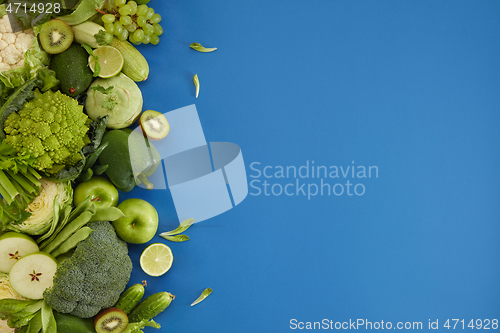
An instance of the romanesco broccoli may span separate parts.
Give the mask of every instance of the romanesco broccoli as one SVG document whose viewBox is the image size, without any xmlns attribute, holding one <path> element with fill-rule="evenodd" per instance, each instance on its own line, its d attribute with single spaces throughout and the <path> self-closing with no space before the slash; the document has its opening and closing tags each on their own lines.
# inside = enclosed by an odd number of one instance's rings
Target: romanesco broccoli
<svg viewBox="0 0 500 333">
<path fill-rule="evenodd" d="M 66 166 L 74 166 L 81 158 L 80 149 L 90 142 L 87 133 L 91 121 L 83 111 L 83 106 L 78 105 L 77 101 L 59 92 L 48 91 L 42 94 L 36 89 L 35 97 L 32 101 L 25 103 L 22 109 L 9 115 L 4 124 L 4 130 L 6 134 L 6 143 L 13 145 L 19 153 L 26 149 L 36 160 L 35 167 L 50 174 L 55 174 Z"/>
<path fill-rule="evenodd" d="M 88 238 L 78 244 L 74 253 L 71 257 L 58 265 L 54 279 L 53 286 L 44 292 L 44 300 L 55 310 L 62 313 L 68 313 L 83 318 L 89 318 L 97 314 L 101 309 L 113 306 L 116 302 L 128 283 L 132 269 L 132 264 L 126 243 L 118 238 L 112 225 L 105 221 L 88 222 L 89 227 L 94 230 Z"/>
</svg>

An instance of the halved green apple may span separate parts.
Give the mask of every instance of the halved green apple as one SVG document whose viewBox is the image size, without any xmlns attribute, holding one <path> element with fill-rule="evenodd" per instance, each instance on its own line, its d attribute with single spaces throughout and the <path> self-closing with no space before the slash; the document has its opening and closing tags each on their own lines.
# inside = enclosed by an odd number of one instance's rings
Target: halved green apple
<svg viewBox="0 0 500 333">
<path fill-rule="evenodd" d="M 57 263 L 54 257 L 47 253 L 39 251 L 39 252 L 32 253 L 17 261 L 12 267 L 9 275 L 12 288 L 21 296 L 32 299 L 42 299 L 44 290 L 53 285 L 53 278 L 57 268 Z"/>
<path fill-rule="evenodd" d="M 9 273 L 12 267 L 18 260 L 27 255 L 36 252 L 40 250 L 36 242 L 29 236 L 21 233 L 15 232 L 8 232 L 1 235 L 0 238 L 0 271 L 2 272 Z"/>
</svg>

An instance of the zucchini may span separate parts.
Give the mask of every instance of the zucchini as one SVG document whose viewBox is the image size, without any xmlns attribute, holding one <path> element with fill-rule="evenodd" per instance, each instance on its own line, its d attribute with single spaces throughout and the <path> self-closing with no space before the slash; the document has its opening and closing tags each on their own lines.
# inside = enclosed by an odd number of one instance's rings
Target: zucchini
<svg viewBox="0 0 500 333">
<path fill-rule="evenodd" d="M 130 313 L 129 318 L 129 322 L 133 323 L 135 322 L 139 322 L 143 320 L 151 320 L 160 313 L 164 311 L 170 304 L 174 296 L 167 292 L 160 292 L 152 295 L 148 297 L 143 301 Z"/>
<path fill-rule="evenodd" d="M 128 315 L 139 303 L 144 295 L 145 291 L 143 284 L 134 284 L 121 294 L 117 302 L 114 306 L 124 312 Z"/>
<path fill-rule="evenodd" d="M 113 40 L 113 35 L 108 32 L 100 25 L 94 22 L 88 21 L 77 25 L 71 26 L 74 34 L 74 39 L 77 43 L 82 44 L 87 44 L 93 48 L 97 48 L 101 46 L 109 44 Z"/>
<path fill-rule="evenodd" d="M 146 80 L 149 74 L 149 66 L 145 58 L 133 45 L 126 41 L 121 41 L 114 36 L 112 41 L 109 45 L 114 47 L 120 51 L 123 55 L 124 61 L 122 72 L 134 81 L 138 82 Z"/>
</svg>

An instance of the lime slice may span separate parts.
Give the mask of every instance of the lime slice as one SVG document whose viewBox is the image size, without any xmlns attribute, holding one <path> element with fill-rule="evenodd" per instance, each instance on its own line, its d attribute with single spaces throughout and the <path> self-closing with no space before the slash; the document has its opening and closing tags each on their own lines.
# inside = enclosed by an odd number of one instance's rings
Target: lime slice
<svg viewBox="0 0 500 333">
<path fill-rule="evenodd" d="M 93 51 L 95 57 L 99 57 L 97 61 L 100 66 L 100 71 L 98 76 L 102 78 L 109 78 L 117 75 L 122 69 L 124 62 L 124 58 L 119 50 L 111 46 L 103 46 L 98 48 Z M 90 56 L 89 59 L 89 66 L 94 73 L 95 69 L 95 62 L 94 57 Z"/>
<path fill-rule="evenodd" d="M 171 249 L 166 245 L 162 243 L 155 243 L 148 246 L 142 253 L 140 257 L 140 265 L 145 273 L 151 276 L 160 276 L 164 274 L 169 270 L 172 265 L 173 257 Z"/>
</svg>

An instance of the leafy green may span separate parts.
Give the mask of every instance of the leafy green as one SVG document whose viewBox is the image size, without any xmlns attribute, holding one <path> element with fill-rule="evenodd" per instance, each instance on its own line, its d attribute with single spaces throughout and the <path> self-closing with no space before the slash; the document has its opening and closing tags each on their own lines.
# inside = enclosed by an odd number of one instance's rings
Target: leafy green
<svg viewBox="0 0 500 333">
<path fill-rule="evenodd" d="M 77 7 L 71 14 L 63 16 L 59 16 L 58 18 L 64 21 L 70 25 L 76 25 L 85 22 L 93 16 L 98 13 L 95 9 L 101 9 L 104 4 L 106 0 L 82 0 Z"/>
<path fill-rule="evenodd" d="M 164 232 L 159 235 L 161 236 L 167 236 L 176 235 L 181 233 L 188 229 L 195 221 L 193 218 L 189 218 L 189 219 L 184 220 L 177 228 L 173 230 L 168 232 Z"/>
<path fill-rule="evenodd" d="M 196 89 L 196 98 L 198 98 L 200 87 L 199 79 L 196 73 L 193 77 L 193 81 Z"/>
<path fill-rule="evenodd" d="M 94 54 L 92 49 L 89 45 L 85 44 L 80 45 L 83 47 L 92 58 L 94 61 L 94 71 L 93 76 L 96 77 L 100 74 L 101 69 L 100 65 L 97 60 L 100 58 Z"/>
<path fill-rule="evenodd" d="M 110 94 L 113 90 L 114 86 L 110 86 L 106 88 L 100 85 L 95 86 L 91 87 L 92 90 L 101 92 L 101 93 L 106 95 Z"/>
<path fill-rule="evenodd" d="M 52 308 L 48 305 L 46 301 L 43 301 L 41 309 L 41 311 L 42 333 L 57 333 L 57 325 L 54 317 Z"/>
<path fill-rule="evenodd" d="M 99 46 L 101 46 L 109 44 L 112 42 L 113 36 L 112 34 L 104 30 L 100 30 L 97 34 L 94 34 L 94 36 Z"/>
<path fill-rule="evenodd" d="M 209 296 L 212 292 L 212 289 L 210 288 L 206 288 L 202 293 L 191 305 L 192 306 L 193 306 L 199 303 Z"/>
<path fill-rule="evenodd" d="M 218 49 L 216 48 L 206 48 L 201 45 L 202 44 L 197 43 L 193 43 L 189 45 L 191 46 L 190 47 L 195 50 L 201 52 L 205 53 L 210 52 L 212 52 Z"/>
<path fill-rule="evenodd" d="M 128 324 L 124 332 L 122 333 L 137 333 L 142 332 L 141 328 L 149 327 L 153 327 L 157 329 L 161 328 L 160 324 L 157 323 L 153 320 L 144 319 L 139 322 L 131 323 Z"/>
<path fill-rule="evenodd" d="M 173 236 L 165 235 L 159 235 L 162 237 L 166 239 L 167 240 L 175 242 L 182 242 L 190 240 L 188 239 L 190 238 L 186 235 L 182 234 Z"/>
</svg>

